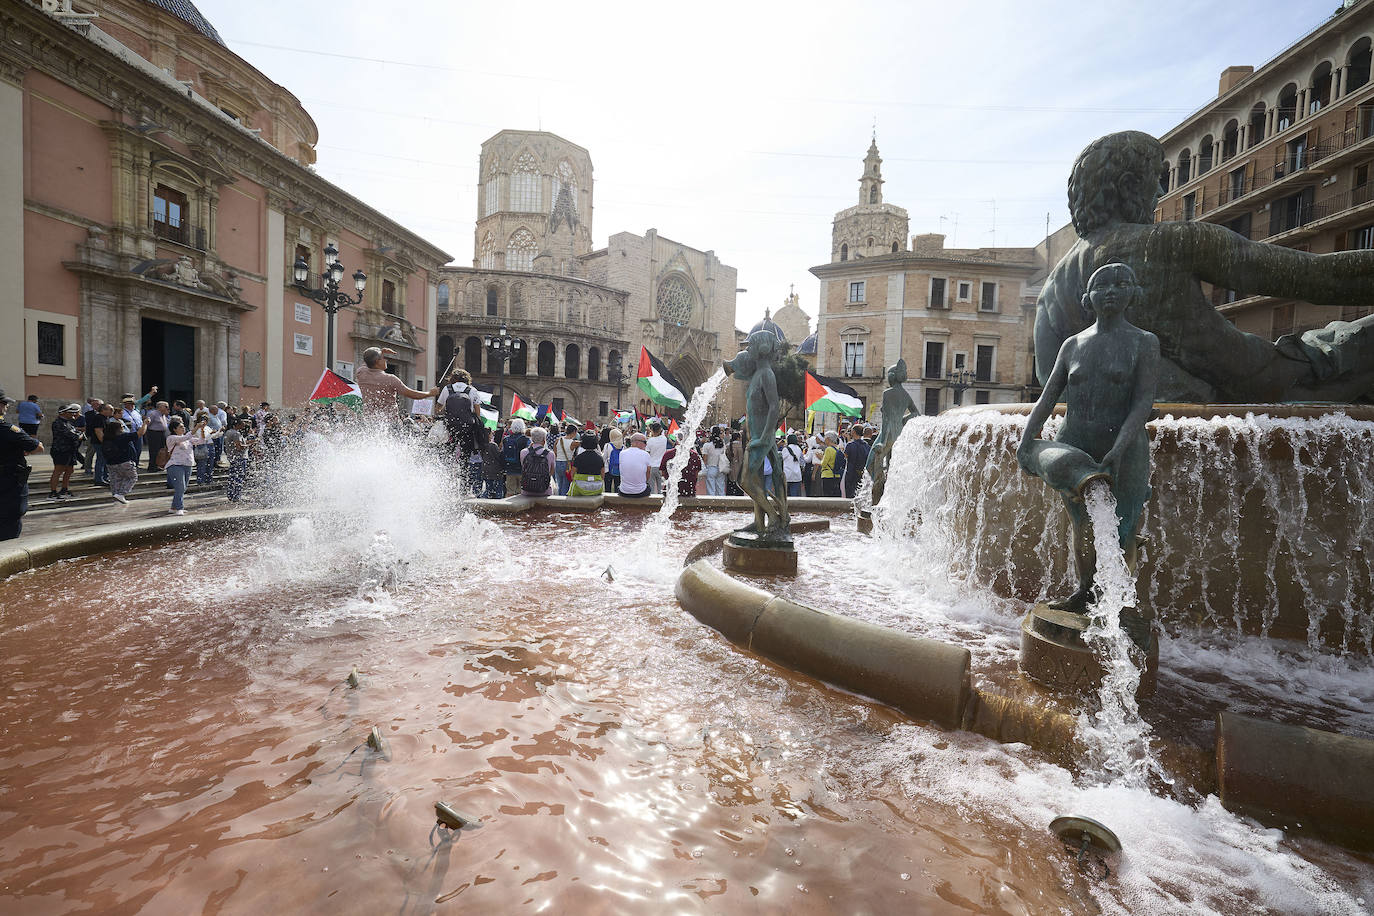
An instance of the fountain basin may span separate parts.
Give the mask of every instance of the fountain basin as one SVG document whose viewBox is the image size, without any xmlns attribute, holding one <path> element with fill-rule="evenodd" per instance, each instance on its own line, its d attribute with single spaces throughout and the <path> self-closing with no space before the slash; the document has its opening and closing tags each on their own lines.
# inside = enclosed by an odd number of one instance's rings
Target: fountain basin
<svg viewBox="0 0 1374 916">
<path fill-rule="evenodd" d="M 1139 600 L 1165 627 L 1204 624 L 1369 654 L 1374 647 L 1374 408 L 1337 405 L 1158 405 L 1150 424 L 1153 495 L 1146 509 L 1138 582 Z M 911 461 L 943 471 L 928 481 L 902 477 L 893 482 L 925 491 L 913 500 L 885 500 L 874 512 L 890 532 L 902 533 L 933 522 L 950 541 L 950 569 L 1004 596 L 1030 602 L 1071 592 L 1068 550 L 1069 524 L 1057 493 L 1020 470 L 1014 456 L 1030 405 L 961 408 L 909 425 L 902 436 Z"/>
</svg>

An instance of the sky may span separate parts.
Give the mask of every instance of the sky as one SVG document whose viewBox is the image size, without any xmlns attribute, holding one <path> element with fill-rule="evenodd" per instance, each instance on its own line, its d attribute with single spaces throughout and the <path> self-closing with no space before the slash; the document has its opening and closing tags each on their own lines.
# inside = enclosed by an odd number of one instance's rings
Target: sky
<svg viewBox="0 0 1374 916">
<path fill-rule="evenodd" d="M 807 268 L 828 261 L 834 212 L 857 203 L 863 157 L 874 129 L 883 159 L 884 200 L 909 210 L 911 234 L 944 232 L 949 247 L 1032 246 L 1068 221 L 1064 189 L 1073 158 L 1091 139 L 1124 128 L 1161 135 L 1214 96 L 1224 67 L 1265 62 L 1331 16 L 1339 0 L 1157 0 L 934 2 L 773 3 L 757 2 L 521 2 L 196 0 L 231 49 L 297 96 L 319 126 L 318 172 L 449 253 L 458 265 L 472 264 L 480 144 L 503 128 L 548 130 L 589 149 L 594 169 L 593 245 L 602 247 L 611 233 L 648 231 L 715 254 L 738 271 L 737 325 L 747 330 L 795 284 L 802 308 L 815 318 L 819 283 Z"/>
</svg>

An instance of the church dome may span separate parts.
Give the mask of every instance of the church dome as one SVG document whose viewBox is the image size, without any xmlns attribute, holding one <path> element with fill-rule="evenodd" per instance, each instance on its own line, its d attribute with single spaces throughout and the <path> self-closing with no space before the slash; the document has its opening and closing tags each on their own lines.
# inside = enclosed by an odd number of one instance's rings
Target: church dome
<svg viewBox="0 0 1374 916">
<path fill-rule="evenodd" d="M 166 11 L 188 23 L 199 33 L 221 45 L 226 45 L 216 30 L 190 0 L 148 0 L 154 5 Z"/>
<path fill-rule="evenodd" d="M 817 333 L 812 333 L 802 341 L 798 348 L 797 353 L 803 356 L 813 356 L 817 355 L 818 346 Z"/>
<path fill-rule="evenodd" d="M 785 334 L 782 328 L 771 319 L 770 310 L 766 309 L 764 318 L 750 330 L 750 334 L 760 331 L 769 331 L 775 334 L 779 341 L 786 342 Z"/>
</svg>

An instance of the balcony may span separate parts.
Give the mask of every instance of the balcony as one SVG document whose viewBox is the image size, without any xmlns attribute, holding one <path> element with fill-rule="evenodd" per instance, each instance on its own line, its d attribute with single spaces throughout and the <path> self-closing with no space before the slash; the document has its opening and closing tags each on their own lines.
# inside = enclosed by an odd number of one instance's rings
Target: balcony
<svg viewBox="0 0 1374 916">
<path fill-rule="evenodd" d="M 193 227 L 189 221 L 184 220 L 176 224 L 159 221 L 153 221 L 154 235 L 157 239 L 170 242 L 202 252 L 208 250 L 208 234 L 205 227 Z"/>
</svg>

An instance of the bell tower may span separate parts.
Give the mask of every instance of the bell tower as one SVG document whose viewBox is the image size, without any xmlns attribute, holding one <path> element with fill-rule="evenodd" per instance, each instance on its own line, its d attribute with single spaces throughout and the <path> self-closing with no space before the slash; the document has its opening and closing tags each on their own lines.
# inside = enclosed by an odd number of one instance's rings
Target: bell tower
<svg viewBox="0 0 1374 916">
<path fill-rule="evenodd" d="M 864 161 L 864 171 L 860 181 L 860 192 L 858 204 L 863 205 L 876 205 L 882 203 L 882 188 L 881 165 L 882 161 L 876 143 L 876 135 L 874 135 Z"/>
<path fill-rule="evenodd" d="M 908 249 L 908 214 L 904 209 L 883 202 L 881 159 L 874 134 L 864 159 L 858 203 L 836 214 L 832 226 L 832 262 L 837 262 L 897 254 Z"/>
</svg>

